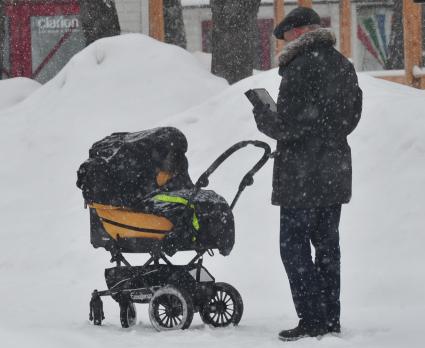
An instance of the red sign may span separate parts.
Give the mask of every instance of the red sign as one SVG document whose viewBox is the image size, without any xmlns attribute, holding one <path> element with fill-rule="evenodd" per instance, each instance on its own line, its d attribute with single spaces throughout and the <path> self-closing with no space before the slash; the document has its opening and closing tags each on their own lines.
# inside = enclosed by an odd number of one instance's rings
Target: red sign
<svg viewBox="0 0 425 348">
<path fill-rule="evenodd" d="M 7 73 L 10 77 L 23 76 L 40 80 L 44 82 L 53 77 L 74 54 L 84 47 L 83 38 L 79 44 L 70 45 L 70 39 L 74 33 L 79 32 L 82 37 L 81 23 L 79 18 L 80 10 L 78 0 L 60 1 L 48 0 L 43 2 L 23 1 L 17 3 L 5 5 L 6 27 L 6 38 L 10 41 L 6 43 L 8 55 L 4 60 L 10 63 Z M 67 46 L 75 46 L 74 50 Z"/>
</svg>

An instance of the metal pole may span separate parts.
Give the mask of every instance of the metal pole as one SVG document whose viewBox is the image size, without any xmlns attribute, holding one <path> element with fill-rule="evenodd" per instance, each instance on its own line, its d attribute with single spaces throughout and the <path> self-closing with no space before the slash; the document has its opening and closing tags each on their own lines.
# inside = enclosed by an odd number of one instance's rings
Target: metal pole
<svg viewBox="0 0 425 348">
<path fill-rule="evenodd" d="M 284 4 L 284 0 L 274 0 L 274 26 L 276 27 L 283 19 L 285 15 Z M 276 38 L 276 44 L 275 51 L 276 55 L 280 53 L 283 50 L 284 44 L 283 40 L 277 40 Z"/>
<path fill-rule="evenodd" d="M 403 18 L 404 40 L 404 55 L 405 65 L 406 83 L 411 86 L 419 88 L 422 80 L 414 75 L 415 67 L 421 67 L 422 63 L 422 39 L 421 29 L 422 9 L 420 4 L 416 4 L 411 0 L 403 0 Z"/>
<path fill-rule="evenodd" d="M 352 29 L 351 6 L 351 0 L 341 0 L 340 7 L 340 50 L 342 54 L 343 54 L 348 58 L 352 58 L 352 45 L 351 40 L 352 36 L 352 32 L 351 27 Z"/>
<path fill-rule="evenodd" d="M 298 0 L 298 6 L 307 7 L 312 8 L 312 0 Z"/>
<path fill-rule="evenodd" d="M 154 38 L 160 41 L 164 41 L 165 35 L 164 23 L 163 4 L 163 0 L 149 0 L 149 35 Z"/>
</svg>

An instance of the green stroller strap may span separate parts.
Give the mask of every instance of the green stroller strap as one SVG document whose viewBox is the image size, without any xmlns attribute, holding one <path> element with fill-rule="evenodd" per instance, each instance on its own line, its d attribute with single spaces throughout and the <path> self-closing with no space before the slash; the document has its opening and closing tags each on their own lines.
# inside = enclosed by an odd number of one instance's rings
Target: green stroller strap
<svg viewBox="0 0 425 348">
<path fill-rule="evenodd" d="M 192 227 L 197 231 L 199 231 L 200 227 L 199 221 L 195 211 L 195 206 L 192 204 L 189 205 L 189 201 L 187 199 L 180 197 L 167 195 L 165 194 L 159 194 L 155 196 L 154 195 L 153 199 L 163 202 L 181 204 L 187 206 L 193 210 Z"/>
</svg>

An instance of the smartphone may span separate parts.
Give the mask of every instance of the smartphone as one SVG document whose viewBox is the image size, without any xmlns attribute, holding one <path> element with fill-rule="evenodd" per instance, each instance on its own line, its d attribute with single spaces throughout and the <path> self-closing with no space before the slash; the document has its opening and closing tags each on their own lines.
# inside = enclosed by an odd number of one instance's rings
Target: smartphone
<svg viewBox="0 0 425 348">
<path fill-rule="evenodd" d="M 266 89 L 262 88 L 257 88 L 259 89 L 251 89 L 244 93 L 254 107 L 262 107 L 265 105 L 269 105 L 270 110 L 276 112 L 277 112 L 277 106 L 275 102 Z"/>
</svg>

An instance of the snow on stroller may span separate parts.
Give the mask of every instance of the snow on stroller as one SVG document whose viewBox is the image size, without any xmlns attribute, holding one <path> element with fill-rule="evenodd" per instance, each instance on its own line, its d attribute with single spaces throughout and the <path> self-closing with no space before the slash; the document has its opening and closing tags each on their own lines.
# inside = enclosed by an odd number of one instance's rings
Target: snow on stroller
<svg viewBox="0 0 425 348">
<path fill-rule="evenodd" d="M 185 154 L 187 150 L 187 140 L 179 130 L 169 127 L 161 127 L 136 133 L 115 133 L 94 144 L 89 152 L 89 159 L 79 167 L 77 185 L 83 192 L 84 199 L 90 210 L 91 243 L 95 248 L 102 247 L 111 253 L 111 262 L 116 262 L 116 267 L 105 269 L 105 278 L 108 290 L 93 291 L 90 303 L 90 320 L 100 326 L 104 317 L 101 296 L 110 296 L 119 304 L 121 325 L 126 328 L 136 324 L 136 309 L 134 303 L 149 303 L 149 319 L 157 331 L 189 328 L 195 312 L 199 312 L 202 322 L 217 327 L 223 327 L 232 324 L 237 325 L 241 319 L 243 311 L 243 303 L 239 292 L 229 284 L 217 282 L 203 265 L 203 254 L 214 255 L 213 249 L 225 256 L 229 255 L 234 245 L 234 222 L 232 210 L 244 189 L 253 183 L 253 176 L 267 161 L 271 153 L 269 145 L 260 141 L 242 141 L 228 148 L 201 176 L 194 185 L 188 174 L 188 164 Z M 242 179 L 237 193 L 229 207 L 226 200 L 213 191 L 204 189 L 209 183 L 208 178 L 230 155 L 248 145 L 253 145 L 264 149 L 264 154 L 258 162 Z M 174 265 L 167 257 L 180 251 L 193 251 L 197 254 L 187 265 Z M 122 253 L 148 253 L 150 257 L 143 266 L 131 266 Z"/>
</svg>

